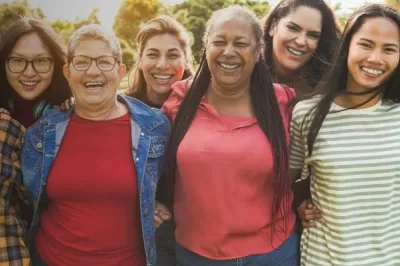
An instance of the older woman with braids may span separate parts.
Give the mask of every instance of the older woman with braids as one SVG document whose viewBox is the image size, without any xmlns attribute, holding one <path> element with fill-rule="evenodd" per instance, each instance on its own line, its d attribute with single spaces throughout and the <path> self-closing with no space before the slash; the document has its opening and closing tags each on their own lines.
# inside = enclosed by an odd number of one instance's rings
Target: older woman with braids
<svg viewBox="0 0 400 266">
<path fill-rule="evenodd" d="M 272 83 L 262 54 L 263 46 L 263 30 L 255 14 L 246 8 L 238 6 L 232 6 L 215 12 L 208 21 L 204 38 L 205 52 L 193 82 L 183 81 L 174 84 L 171 96 L 164 104 L 163 109 L 173 123 L 170 142 L 170 149 L 167 155 L 168 179 L 171 185 L 171 196 L 176 224 L 176 253 L 178 265 L 214 266 L 237 265 L 294 266 L 299 264 L 299 238 L 295 230 L 295 215 L 291 207 L 292 197 L 288 175 L 288 111 L 285 104 L 294 97 L 294 91 Z"/>
</svg>

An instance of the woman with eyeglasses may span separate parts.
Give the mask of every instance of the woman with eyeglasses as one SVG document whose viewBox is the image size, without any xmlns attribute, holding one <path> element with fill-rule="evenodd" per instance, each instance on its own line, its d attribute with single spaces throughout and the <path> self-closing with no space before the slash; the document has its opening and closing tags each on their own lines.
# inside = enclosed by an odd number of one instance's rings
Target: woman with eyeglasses
<svg viewBox="0 0 400 266">
<path fill-rule="evenodd" d="M 34 203 L 34 216 L 28 238 L 33 240 L 35 250 L 32 254 L 33 266 L 54 265 L 78 265 L 137 266 L 154 265 L 156 260 L 154 213 L 155 196 L 158 180 L 163 167 L 164 152 L 169 136 L 169 121 L 162 111 L 148 106 L 133 98 L 117 94 L 121 79 L 126 74 L 126 68 L 122 61 L 122 51 L 118 40 L 113 33 L 107 31 L 96 25 L 88 25 L 81 28 L 72 35 L 68 44 L 68 63 L 62 68 L 75 96 L 75 105 L 67 113 L 53 108 L 27 131 L 22 156 L 22 170 L 24 182 Z M 43 207 L 40 203 L 45 191 L 48 196 L 48 205 Z"/>
<path fill-rule="evenodd" d="M 0 108 L 5 109 L 8 113 L 0 112 L 0 191 L 1 195 L 0 202 L 0 264 L 15 265 L 29 265 L 30 261 L 28 249 L 24 241 L 25 232 L 31 216 L 27 192 L 22 182 L 20 162 L 20 158 L 25 128 L 30 126 L 45 112 L 53 105 L 58 105 L 72 95 L 66 79 L 62 76 L 62 67 L 66 61 L 66 50 L 62 40 L 53 29 L 43 22 L 35 19 L 21 18 L 11 25 L 3 34 L 0 43 Z"/>
</svg>

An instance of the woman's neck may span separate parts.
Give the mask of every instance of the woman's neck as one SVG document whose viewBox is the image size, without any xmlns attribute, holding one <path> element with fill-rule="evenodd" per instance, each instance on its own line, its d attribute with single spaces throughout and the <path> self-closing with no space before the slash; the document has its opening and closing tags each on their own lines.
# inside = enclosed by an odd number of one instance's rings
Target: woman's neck
<svg viewBox="0 0 400 266">
<path fill-rule="evenodd" d="M 379 102 L 381 98 L 381 94 L 375 90 L 369 93 L 363 94 L 367 89 L 357 84 L 353 81 L 351 77 L 348 78 L 346 91 L 350 93 L 345 93 L 340 95 L 335 98 L 335 103 L 343 107 L 348 108 L 353 108 L 358 105 L 357 109 L 369 108 L 375 105 Z"/>
<path fill-rule="evenodd" d="M 119 102 L 115 99 L 116 100 L 106 103 L 94 106 L 84 104 L 80 104 L 77 100 L 75 107 L 75 113 L 80 117 L 89 120 L 100 121 L 105 120 L 109 120 L 113 119 L 118 118 L 124 115 L 128 112 L 128 108 L 123 104 Z"/>
<path fill-rule="evenodd" d="M 215 107 L 219 114 L 223 115 L 242 116 L 253 116 L 250 92 L 250 83 L 245 85 L 241 88 L 229 90 L 219 87 L 216 83 L 211 82 L 206 94 L 207 102 Z"/>
<path fill-rule="evenodd" d="M 147 89 L 146 91 L 146 95 L 145 96 L 148 103 L 154 106 L 162 106 L 164 103 L 168 98 L 171 92 L 169 91 L 168 93 L 162 94 L 158 93 L 151 89 Z"/>
<path fill-rule="evenodd" d="M 36 120 L 34 116 L 34 109 L 38 102 L 38 100 L 26 100 L 19 96 L 20 95 L 15 95 L 10 103 L 11 115 L 25 127 L 29 127 L 34 124 Z"/>
</svg>

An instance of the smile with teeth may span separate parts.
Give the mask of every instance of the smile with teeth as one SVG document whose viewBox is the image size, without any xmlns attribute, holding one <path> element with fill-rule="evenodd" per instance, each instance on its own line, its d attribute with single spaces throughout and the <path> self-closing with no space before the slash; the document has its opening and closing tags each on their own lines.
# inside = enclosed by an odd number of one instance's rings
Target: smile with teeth
<svg viewBox="0 0 400 266">
<path fill-rule="evenodd" d="M 287 49 L 290 53 L 295 55 L 298 56 L 304 55 L 306 53 L 303 51 L 299 50 L 289 47 L 287 47 Z"/>
<path fill-rule="evenodd" d="M 383 74 L 383 71 L 381 70 L 364 67 L 359 68 L 364 72 L 365 72 L 371 75 L 378 76 L 379 76 Z"/>
<path fill-rule="evenodd" d="M 85 87 L 90 88 L 96 88 L 103 87 L 105 83 L 103 82 L 86 82 L 84 83 Z"/>
<path fill-rule="evenodd" d="M 27 86 L 33 86 L 39 83 L 39 81 L 20 81 L 21 84 Z"/>
<path fill-rule="evenodd" d="M 235 69 L 241 66 L 239 65 L 241 64 L 230 64 L 222 63 L 218 63 L 222 68 L 230 70 Z"/>
<path fill-rule="evenodd" d="M 152 76 L 156 79 L 163 80 L 167 80 L 171 79 L 174 75 L 160 74 L 152 74 Z"/>
</svg>

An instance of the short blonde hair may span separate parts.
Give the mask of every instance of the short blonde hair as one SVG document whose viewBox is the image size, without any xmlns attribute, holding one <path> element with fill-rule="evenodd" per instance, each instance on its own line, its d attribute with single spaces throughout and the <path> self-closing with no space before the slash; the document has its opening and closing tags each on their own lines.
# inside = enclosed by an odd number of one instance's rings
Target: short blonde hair
<svg viewBox="0 0 400 266">
<path fill-rule="evenodd" d="M 68 44 L 67 52 L 69 57 L 73 56 L 76 48 L 79 42 L 87 40 L 100 40 L 106 42 L 110 47 L 112 51 L 113 55 L 117 56 L 118 60 L 122 63 L 122 51 L 120 43 L 118 39 L 113 32 L 106 29 L 97 24 L 90 24 L 82 27 L 73 33 L 69 39 Z"/>
</svg>

